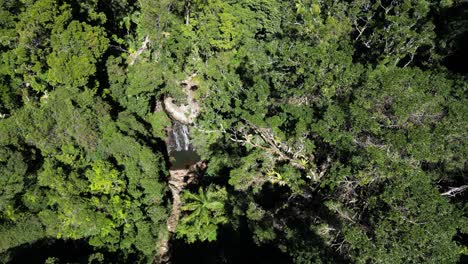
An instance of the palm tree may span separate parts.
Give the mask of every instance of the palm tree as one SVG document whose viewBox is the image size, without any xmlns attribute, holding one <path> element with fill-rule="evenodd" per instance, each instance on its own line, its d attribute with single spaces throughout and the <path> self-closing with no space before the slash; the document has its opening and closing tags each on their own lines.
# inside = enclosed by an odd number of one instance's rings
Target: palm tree
<svg viewBox="0 0 468 264">
<path fill-rule="evenodd" d="M 198 194 L 187 191 L 183 193 L 183 205 L 180 209 L 187 213 L 182 219 L 177 228 L 177 236 L 186 238 L 189 243 L 195 242 L 196 240 L 205 241 L 205 240 L 212 241 L 216 240 L 217 230 L 218 224 L 223 224 L 227 222 L 227 218 L 225 215 L 225 211 L 224 204 L 227 198 L 227 193 L 225 188 L 215 188 L 210 185 L 205 191 L 200 187 L 198 191 Z"/>
</svg>

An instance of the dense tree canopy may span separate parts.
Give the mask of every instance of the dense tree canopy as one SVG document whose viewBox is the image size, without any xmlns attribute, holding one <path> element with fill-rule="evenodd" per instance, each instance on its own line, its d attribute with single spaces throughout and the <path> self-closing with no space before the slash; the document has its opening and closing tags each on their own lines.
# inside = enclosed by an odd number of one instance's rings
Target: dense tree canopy
<svg viewBox="0 0 468 264">
<path fill-rule="evenodd" d="M 468 5 L 459 0 L 355 0 L 351 1 L 309 0 L 282 1 L 276 0 L 122 0 L 106 1 L 0 0 L 0 261 L 18 263 L 28 251 L 34 263 L 151 263 L 158 260 L 159 248 L 170 239 L 176 247 L 172 254 L 184 254 L 184 248 L 198 247 L 204 263 L 253 262 L 250 258 L 265 248 L 279 257 L 273 261 L 291 263 L 462 263 L 468 259 L 466 208 L 468 133 L 467 69 L 462 58 L 468 37 Z M 180 219 L 172 237 L 167 225 L 177 202 L 171 191 L 171 159 L 167 144 L 172 122 L 162 101 L 168 97 L 185 106 L 187 93 L 200 106 L 200 114 L 190 126 L 190 140 L 205 165 L 181 192 Z M 34 257 L 43 240 L 50 245 L 71 241 L 84 246 L 77 259 L 62 252 Z M 227 248 L 231 239 L 250 246 L 252 254 L 242 257 Z M 254 262 L 270 263 L 256 258 Z"/>
</svg>

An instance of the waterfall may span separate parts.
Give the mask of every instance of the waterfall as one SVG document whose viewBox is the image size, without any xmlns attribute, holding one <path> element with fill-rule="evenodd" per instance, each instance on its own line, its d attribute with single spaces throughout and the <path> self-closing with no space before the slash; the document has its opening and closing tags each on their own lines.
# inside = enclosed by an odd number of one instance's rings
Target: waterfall
<svg viewBox="0 0 468 264">
<path fill-rule="evenodd" d="M 185 146 L 187 147 L 183 149 L 185 150 L 189 150 L 188 149 L 190 145 L 189 136 L 188 136 L 189 134 L 188 127 L 185 125 L 182 126 L 182 131 L 184 146 Z"/>
<path fill-rule="evenodd" d="M 196 152 L 190 141 L 189 132 L 189 127 L 182 123 L 173 120 L 166 142 L 171 165 L 170 169 L 174 170 L 181 169 L 185 169 L 201 160 L 200 157 Z"/>
<path fill-rule="evenodd" d="M 190 147 L 189 131 L 188 126 L 180 123 L 178 122 L 174 122 L 172 127 L 170 142 L 169 146 L 168 146 L 170 151 L 186 151 L 190 150 L 191 146 Z"/>
</svg>

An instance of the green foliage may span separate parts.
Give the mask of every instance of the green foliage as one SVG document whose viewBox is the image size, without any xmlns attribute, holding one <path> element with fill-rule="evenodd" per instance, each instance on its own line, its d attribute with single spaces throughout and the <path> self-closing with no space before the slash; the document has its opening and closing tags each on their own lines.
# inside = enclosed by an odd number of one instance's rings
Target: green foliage
<svg viewBox="0 0 468 264">
<path fill-rule="evenodd" d="M 153 130 L 153 134 L 158 137 L 163 138 L 165 137 L 165 128 L 169 126 L 171 121 L 170 119 L 165 112 L 161 111 L 157 111 L 149 115 L 148 120 L 151 125 Z"/>
<path fill-rule="evenodd" d="M 9 223 L 2 223 L 0 226 L 0 254 L 10 249 L 21 245 L 27 243 L 32 243 L 41 238 L 44 237 L 44 232 L 43 227 L 38 219 L 33 215 L 24 215 L 13 224 Z"/>
<path fill-rule="evenodd" d="M 376 263 L 418 263 L 422 262 L 433 263 L 456 263 L 459 257 L 460 247 L 452 241 L 463 221 L 459 212 L 443 198 L 431 184 L 427 176 L 422 173 L 415 173 L 397 180 L 379 196 L 370 198 L 370 207 L 372 211 L 371 226 L 366 229 L 373 231 L 368 233 L 356 226 L 348 227 L 344 237 L 350 244 L 355 254 L 356 262 L 365 263 L 369 261 Z"/>
<path fill-rule="evenodd" d="M 59 6 L 56 1 L 48 0 L 41 0 L 37 1 L 28 1 L 22 8 L 21 15 L 18 16 L 19 21 L 16 25 L 16 46 L 3 55 L 8 70 L 8 74 L 13 79 L 19 78 L 23 82 L 37 92 L 46 90 L 48 81 L 46 73 L 47 69 L 47 56 L 51 51 L 50 38 L 52 32 L 61 30 L 66 23 L 71 19 L 71 13 L 70 6 L 66 4 Z"/>
<path fill-rule="evenodd" d="M 440 5 L 444 6 L 443 2 L 429 1 L 401 1 L 397 3 L 392 3 L 381 1 L 355 1 L 350 5 L 351 21 L 357 30 L 355 41 L 360 47 L 365 48 L 367 52 L 362 52 L 361 56 L 370 62 L 379 61 L 384 64 L 389 64 L 396 65 L 400 63 L 402 66 L 411 64 L 415 56 L 429 53 L 429 57 L 435 45 L 435 27 L 430 17 L 431 8 L 435 9 Z"/>
<path fill-rule="evenodd" d="M 85 174 L 90 182 L 89 188 L 92 190 L 90 191 L 94 193 L 111 194 L 109 193 L 117 194 L 121 192 L 123 188 L 124 183 L 122 180 L 118 180 L 118 172 L 114 169 L 110 169 L 111 166 L 102 161 L 96 161 L 92 166 L 92 170 L 88 170 Z"/>
<path fill-rule="evenodd" d="M 33 166 L 40 191 L 33 185 L 23 191 L 27 167 L 23 162 L 20 152 L 11 152 L 7 147 L 2 155 L 1 168 L 10 178 L 1 178 L 8 181 L 4 186 L 6 192 L 2 194 L 2 218 L 17 222 L 23 213 L 17 208 L 24 208 L 16 198 L 23 193 L 23 201 L 28 208 L 35 212 L 45 228 L 45 236 L 55 238 L 78 239 L 88 239 L 91 245 L 113 251 L 120 250 L 133 251 L 132 244 L 149 259 L 154 253 L 154 245 L 164 226 L 166 210 L 162 204 L 165 186 L 158 180 L 164 166 L 161 157 L 134 139 L 119 132 L 117 125 L 124 127 L 125 123 L 113 122 L 107 114 L 108 106 L 98 99 L 93 98 L 93 93 L 87 90 L 81 92 L 69 89 L 52 91 L 39 105 L 28 105 L 6 121 L 14 121 L 9 127 L 17 127 L 16 136 L 38 149 L 44 158 L 44 163 Z M 127 127 L 125 131 L 133 131 Z"/>
<path fill-rule="evenodd" d="M 13 260 L 16 247 L 42 239 L 67 239 L 84 241 L 94 248 L 88 263 L 112 261 L 145 263 L 152 262 L 160 244 L 172 235 L 166 230 L 169 213 L 168 168 L 170 159 L 165 152 L 166 132 L 172 121 L 164 110 L 163 99 L 170 95 L 178 103 L 186 102 L 182 81 L 191 78 L 200 114 L 191 128 L 190 141 L 208 166 L 186 188 L 197 192 L 182 190 L 181 219 L 175 236 L 191 243 L 218 240 L 220 224 L 232 227 L 262 246 L 276 247 L 297 263 L 455 263 L 467 248 L 460 239 L 466 235 L 466 220 L 461 212 L 466 206 L 462 196 L 466 188 L 467 124 L 466 76 L 448 70 L 461 68 L 443 57 L 460 51 L 466 24 L 465 4 L 451 1 L 374 1 L 366 0 L 344 1 L 212 0 L 68 1 L 36 0 L 10 1 L 0 0 L 0 253 Z M 48 262 L 62 261 L 51 257 Z"/>
<path fill-rule="evenodd" d="M 76 21 L 72 21 L 64 31 L 57 31 L 51 36 L 52 52 L 47 58 L 47 63 L 50 68 L 47 74 L 47 78 L 51 85 L 55 85 L 60 84 L 73 87 L 78 87 L 86 85 L 88 81 L 88 77 L 92 75 L 96 72 L 96 63 L 108 47 L 108 41 L 105 37 L 104 29 L 97 27 L 93 27 L 85 23 Z"/>
<path fill-rule="evenodd" d="M 198 193 L 192 193 L 188 191 L 183 193 L 183 204 L 180 210 L 188 214 L 181 218 L 179 225 L 177 227 L 177 236 L 185 238 L 188 243 L 192 243 L 196 241 L 212 241 L 216 240 L 218 225 L 227 223 L 228 220 L 226 216 L 225 206 L 225 202 L 227 198 L 227 193 L 225 188 L 214 187 L 211 184 L 206 190 L 199 188 Z"/>
<path fill-rule="evenodd" d="M 16 196 L 22 192 L 24 188 L 24 183 L 26 179 L 26 171 L 28 167 L 24 160 L 24 158 L 20 152 L 15 152 L 7 148 L 2 148 L 0 151 L 0 175 L 3 175 L 0 179 L 0 218 L 12 220 L 16 220 L 17 217 L 15 212 L 14 205 Z"/>
</svg>

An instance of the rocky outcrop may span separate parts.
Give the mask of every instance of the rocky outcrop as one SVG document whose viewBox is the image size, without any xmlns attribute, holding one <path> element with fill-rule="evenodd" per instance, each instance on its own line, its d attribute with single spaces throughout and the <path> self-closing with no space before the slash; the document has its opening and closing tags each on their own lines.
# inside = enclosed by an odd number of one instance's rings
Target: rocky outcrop
<svg viewBox="0 0 468 264">
<path fill-rule="evenodd" d="M 174 99 L 170 97 L 166 97 L 164 100 L 164 108 L 171 118 L 180 122 L 187 125 L 189 124 L 193 124 L 198 115 L 200 111 L 200 107 L 198 103 L 194 97 L 194 93 L 197 88 L 197 84 L 195 80 L 194 82 L 194 77 L 196 77 L 196 74 L 192 74 L 188 79 L 181 82 L 182 87 L 183 85 L 183 90 L 186 95 L 187 100 L 187 104 L 179 105 L 174 104 Z"/>
<path fill-rule="evenodd" d="M 196 181 L 198 176 L 206 167 L 206 162 L 201 161 L 195 164 L 194 164 L 187 169 L 173 170 L 169 170 L 170 176 L 169 183 L 169 187 L 171 191 L 172 197 L 172 206 L 170 215 L 167 221 L 167 225 L 168 235 L 164 240 L 159 243 L 158 248 L 158 253 L 155 259 L 155 263 L 159 264 L 166 263 L 170 263 L 170 241 L 171 237 L 175 234 L 176 230 L 180 217 L 181 197 L 181 193 L 187 185 Z"/>
</svg>

